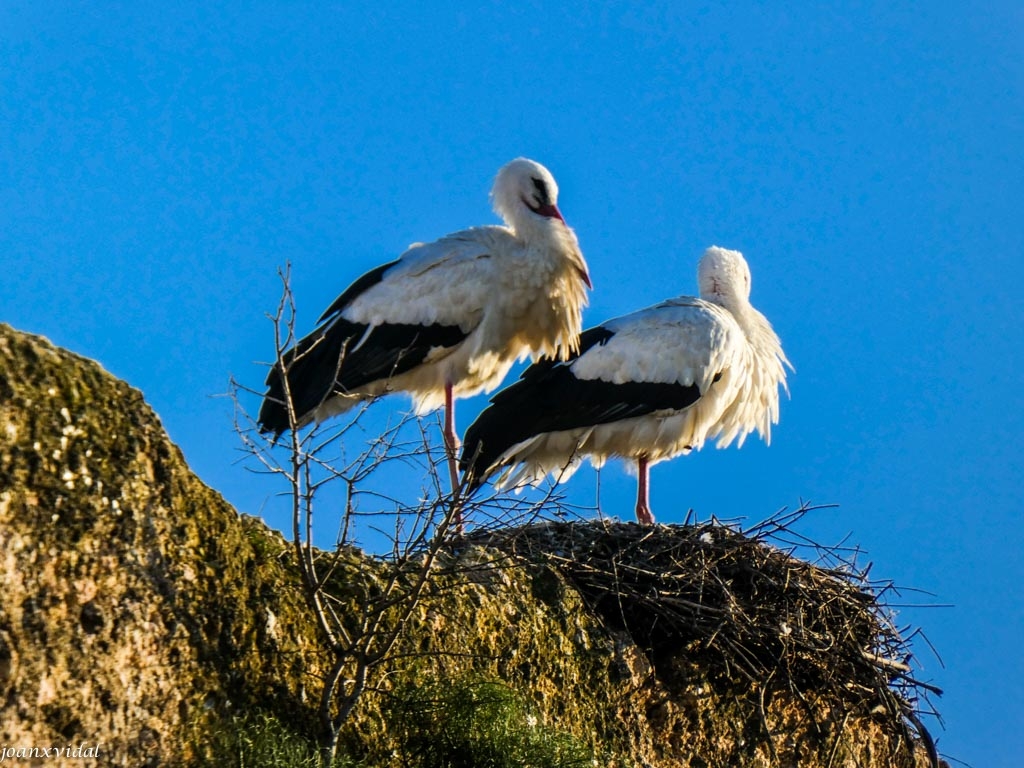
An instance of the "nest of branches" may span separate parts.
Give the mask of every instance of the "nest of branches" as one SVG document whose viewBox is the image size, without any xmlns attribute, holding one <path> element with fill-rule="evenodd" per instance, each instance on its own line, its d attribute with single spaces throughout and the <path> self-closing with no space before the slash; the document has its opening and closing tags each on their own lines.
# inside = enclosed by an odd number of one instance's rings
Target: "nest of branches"
<svg viewBox="0 0 1024 768">
<path fill-rule="evenodd" d="M 870 581 L 867 568 L 856 565 L 857 549 L 820 546 L 796 534 L 791 526 L 811 508 L 805 506 L 746 529 L 717 521 L 648 527 L 604 520 L 544 522 L 522 527 L 473 532 L 469 541 L 556 568 L 606 622 L 629 633 L 655 664 L 682 656 L 706 670 L 714 677 L 763 684 L 772 681 L 798 693 L 824 693 L 849 710 L 888 716 L 903 729 L 911 725 L 935 764 L 939 764 L 932 741 L 917 716 L 923 711 L 934 714 L 927 695 L 941 691 L 912 677 L 911 641 L 918 633 L 896 627 L 890 600 L 899 593 L 891 582 Z"/>
</svg>

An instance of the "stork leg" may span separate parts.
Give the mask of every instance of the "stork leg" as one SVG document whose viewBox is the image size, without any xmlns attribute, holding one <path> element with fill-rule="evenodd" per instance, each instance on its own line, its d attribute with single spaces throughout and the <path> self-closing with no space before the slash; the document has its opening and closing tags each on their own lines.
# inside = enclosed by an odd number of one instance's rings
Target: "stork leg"
<svg viewBox="0 0 1024 768">
<path fill-rule="evenodd" d="M 638 488 L 636 508 L 636 516 L 639 523 L 643 525 L 653 525 L 655 520 L 650 508 L 649 501 L 649 473 L 648 460 L 646 456 L 641 456 L 637 458 L 638 480 Z"/>
<path fill-rule="evenodd" d="M 445 383 L 445 406 L 444 431 L 443 435 L 449 470 L 452 493 L 454 494 L 459 486 L 459 479 L 457 463 L 457 454 L 459 443 L 455 430 L 454 419 L 454 407 L 453 388 L 451 383 Z M 454 523 L 456 532 L 461 533 L 463 529 L 461 514 L 457 514 Z"/>
</svg>

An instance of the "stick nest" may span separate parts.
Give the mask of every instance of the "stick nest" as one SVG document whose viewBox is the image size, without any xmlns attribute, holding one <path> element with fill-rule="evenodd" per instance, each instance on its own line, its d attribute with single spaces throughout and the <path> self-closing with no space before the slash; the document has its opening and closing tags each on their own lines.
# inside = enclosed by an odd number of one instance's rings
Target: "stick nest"
<svg viewBox="0 0 1024 768">
<path fill-rule="evenodd" d="M 939 763 L 931 740 L 917 716 L 924 710 L 934 714 L 926 695 L 942 691 L 912 678 L 910 638 L 897 628 L 887 601 L 896 591 L 891 582 L 872 582 L 855 561 L 858 551 L 814 544 L 794 533 L 791 525 L 810 509 L 804 506 L 747 529 L 714 521 L 698 524 L 644 526 L 606 521 L 551 521 L 515 528 L 480 530 L 468 535 L 471 542 L 555 567 L 609 625 L 628 632 L 657 668 L 680 656 L 708 671 L 711 677 L 743 684 L 780 684 L 799 694 L 825 695 L 848 711 L 885 717 L 902 730 L 911 725 L 935 764 Z M 797 551 L 814 554 L 817 564 L 795 557 Z"/>
</svg>

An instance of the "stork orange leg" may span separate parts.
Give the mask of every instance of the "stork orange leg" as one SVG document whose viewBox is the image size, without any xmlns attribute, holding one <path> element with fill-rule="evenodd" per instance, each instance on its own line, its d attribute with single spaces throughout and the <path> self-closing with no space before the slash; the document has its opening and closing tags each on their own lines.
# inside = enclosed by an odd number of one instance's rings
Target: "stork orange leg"
<svg viewBox="0 0 1024 768">
<path fill-rule="evenodd" d="M 650 508 L 649 499 L 649 473 L 648 460 L 646 456 L 641 456 L 637 459 L 638 479 L 638 488 L 636 508 L 636 516 L 639 523 L 643 525 L 653 525 L 655 520 Z"/>
<path fill-rule="evenodd" d="M 444 431 L 443 435 L 449 470 L 452 494 L 459 488 L 459 479 L 457 463 L 457 453 L 459 445 L 459 441 L 455 431 L 453 387 L 451 383 L 445 383 L 445 404 Z M 455 521 L 455 530 L 461 533 L 463 526 L 460 514 Z"/>
</svg>

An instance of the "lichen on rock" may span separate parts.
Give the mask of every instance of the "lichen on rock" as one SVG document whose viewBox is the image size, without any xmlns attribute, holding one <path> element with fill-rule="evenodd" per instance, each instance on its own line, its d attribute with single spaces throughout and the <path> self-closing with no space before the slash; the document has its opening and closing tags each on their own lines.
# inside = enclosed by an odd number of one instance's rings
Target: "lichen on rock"
<svg viewBox="0 0 1024 768">
<path fill-rule="evenodd" d="M 139 391 L 107 374 L 95 363 L 0 324 L 0 549 L 3 559 L 0 622 L 0 741 L 7 744 L 44 745 L 89 742 L 99 746 L 105 765 L 174 764 L 192 760 L 198 746 L 182 737 L 227 709 L 252 706 L 278 708 L 286 714 L 302 699 L 301 683 L 308 659 L 285 650 L 308 648 L 313 626 L 285 566 L 253 545 L 253 537 L 271 536 L 260 524 L 243 518 L 191 473 Z M 265 632 L 267 611 L 279 618 L 276 639 Z"/>
</svg>

